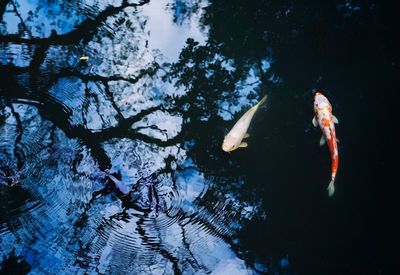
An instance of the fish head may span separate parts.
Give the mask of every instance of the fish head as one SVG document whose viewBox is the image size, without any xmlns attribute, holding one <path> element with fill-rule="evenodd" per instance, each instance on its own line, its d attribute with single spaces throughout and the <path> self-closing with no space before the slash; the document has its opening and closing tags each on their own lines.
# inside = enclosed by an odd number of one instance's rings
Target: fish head
<svg viewBox="0 0 400 275">
<path fill-rule="evenodd" d="M 326 106 L 330 106 L 330 104 L 328 100 L 322 93 L 318 92 L 317 92 L 314 97 L 314 109 L 317 113 L 318 108 L 320 108 Z"/>
<path fill-rule="evenodd" d="M 226 152 L 231 152 L 237 149 L 239 147 L 236 144 L 227 137 L 226 137 L 223 142 L 222 146 L 222 150 Z"/>
</svg>

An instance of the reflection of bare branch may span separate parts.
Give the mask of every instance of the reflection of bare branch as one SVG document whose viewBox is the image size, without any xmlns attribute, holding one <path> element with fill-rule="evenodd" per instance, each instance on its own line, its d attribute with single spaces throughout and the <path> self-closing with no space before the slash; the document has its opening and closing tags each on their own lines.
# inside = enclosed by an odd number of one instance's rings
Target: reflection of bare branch
<svg viewBox="0 0 400 275">
<path fill-rule="evenodd" d="M 128 7 L 135 7 L 142 6 L 148 3 L 151 0 L 143 0 L 138 3 L 129 3 L 128 1 L 124 0 L 121 6 L 117 7 L 111 6 L 108 7 L 97 15 L 94 19 L 88 18 L 75 27 L 75 29 L 67 33 L 59 35 L 54 32 L 50 37 L 44 38 L 33 37 L 31 38 L 26 38 L 20 37 L 16 35 L 8 35 L 0 36 L 0 42 L 13 43 L 19 44 L 42 45 L 67 45 L 79 43 L 81 40 L 89 41 L 91 37 L 95 34 L 101 24 L 107 20 L 107 18 L 116 14 Z"/>
</svg>

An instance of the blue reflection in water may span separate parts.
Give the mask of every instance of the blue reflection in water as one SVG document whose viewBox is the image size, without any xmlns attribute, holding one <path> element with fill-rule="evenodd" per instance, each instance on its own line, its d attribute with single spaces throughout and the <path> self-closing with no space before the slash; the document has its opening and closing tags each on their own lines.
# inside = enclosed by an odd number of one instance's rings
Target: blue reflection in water
<svg viewBox="0 0 400 275">
<path fill-rule="evenodd" d="M 232 239 L 242 222 L 251 218 L 257 209 L 251 202 L 243 201 L 226 187 L 231 184 L 239 188 L 244 182 L 230 178 L 214 182 L 190 156 L 196 141 L 190 142 L 184 139 L 184 129 L 192 119 L 188 115 L 192 102 L 182 105 L 181 101 L 190 92 L 176 84 L 181 80 L 170 75 L 170 62 L 176 62 L 186 43 L 187 38 L 193 38 L 205 46 L 208 31 L 198 25 L 207 1 L 104 1 L 95 10 L 93 1 L 48 2 L 36 1 L 14 1 L 8 5 L 3 17 L 1 34 L 10 41 L 1 45 L 0 58 L 4 71 L 1 92 L 5 94 L 1 104 L 1 153 L 10 165 L 2 169 L 1 179 L 7 182 L 7 178 L 22 175 L 17 187 L 0 189 L 2 213 L 7 213 L 1 218 L 0 261 L 5 261 L 15 253 L 19 260 L 28 263 L 33 273 L 126 273 L 130 274 L 185 273 L 241 274 L 255 271 L 239 257 Z M 249 98 L 258 87 L 259 78 L 253 68 L 249 68 L 245 78 L 236 80 L 234 87 L 240 96 L 236 104 L 220 101 L 220 106 L 231 110 L 229 119 L 257 100 Z M 234 64 L 224 65 L 227 71 L 235 72 Z M 79 57 L 88 54 L 90 59 L 86 62 L 78 61 Z M 214 74 L 211 70 L 205 76 L 211 80 Z M 223 113 L 219 112 L 216 117 L 228 119 Z M 204 121 L 212 116 L 206 114 Z M 16 37 L 26 39 L 21 42 Z"/>
</svg>

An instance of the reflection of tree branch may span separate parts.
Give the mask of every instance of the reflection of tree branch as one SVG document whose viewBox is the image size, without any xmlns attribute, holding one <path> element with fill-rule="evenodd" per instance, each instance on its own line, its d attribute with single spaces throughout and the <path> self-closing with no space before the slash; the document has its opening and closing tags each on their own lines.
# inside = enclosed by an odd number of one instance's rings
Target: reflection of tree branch
<svg viewBox="0 0 400 275">
<path fill-rule="evenodd" d="M 104 76 L 89 74 L 82 74 L 81 72 L 74 70 L 66 69 L 62 70 L 59 74 L 55 75 L 53 79 L 56 79 L 62 77 L 77 77 L 83 80 L 84 81 L 98 81 L 104 83 L 102 84 L 112 81 L 124 81 L 128 82 L 132 84 L 136 84 L 140 79 L 147 75 L 151 76 L 155 74 L 160 67 L 161 66 L 157 63 L 155 62 L 151 65 L 155 66 L 150 68 L 141 70 L 139 74 L 136 76 L 131 78 L 127 78 L 120 76 L 116 75 L 110 76 Z"/>
<path fill-rule="evenodd" d="M 31 73 L 31 75 L 38 74 L 40 69 L 41 64 L 43 63 L 46 57 L 48 46 L 38 46 L 35 50 L 34 54 L 29 65 L 29 70 Z"/>
<path fill-rule="evenodd" d="M 196 258 L 191 250 L 190 245 L 187 240 L 186 237 L 186 230 L 183 224 L 182 225 L 182 221 L 179 221 L 178 223 L 182 231 L 182 240 L 183 244 L 190 255 L 192 259 L 188 258 L 187 259 L 192 266 L 192 267 L 197 269 L 202 268 L 207 271 L 207 267 L 199 264 Z"/>
<path fill-rule="evenodd" d="M 24 31 L 30 35 L 28 36 L 32 36 L 31 32 L 27 27 L 24 21 L 17 8 L 17 5 L 13 2 L 15 1 L 11 1 L 12 7 L 13 5 L 15 15 L 19 18 L 21 26 L 22 26 L 23 30 Z"/>
<path fill-rule="evenodd" d="M 18 151 L 18 147 L 22 139 L 23 131 L 22 122 L 19 113 L 15 111 L 15 110 L 12 104 L 8 104 L 8 106 L 11 110 L 11 112 L 16 120 L 17 136 L 15 140 L 14 147 L 14 155 L 17 161 L 17 167 L 19 171 L 22 168 L 23 164 L 23 156 L 19 150 Z"/>
<path fill-rule="evenodd" d="M 137 139 L 145 142 L 150 144 L 154 144 L 160 147 L 166 147 L 175 145 L 181 141 L 182 139 L 183 133 L 182 131 L 174 137 L 166 140 L 162 140 L 158 138 L 151 137 L 149 136 L 133 130 L 130 130 L 126 136 L 124 136 L 133 139 Z"/>
<path fill-rule="evenodd" d="M 141 238 L 148 246 L 148 247 L 157 252 L 158 252 L 168 260 L 171 262 L 173 268 L 174 274 L 182 274 L 182 272 L 179 268 L 178 264 L 179 260 L 172 254 L 168 251 L 159 243 L 153 241 L 152 242 L 150 237 L 146 235 L 146 232 L 144 226 L 143 226 L 145 221 L 144 217 L 140 217 L 136 223 L 137 226 L 136 229 Z"/>
<path fill-rule="evenodd" d="M 79 230 L 85 227 L 89 218 L 88 212 L 91 208 L 93 203 L 96 199 L 102 195 L 106 195 L 111 192 L 109 192 L 109 187 L 106 187 L 102 189 L 93 193 L 91 198 L 88 202 L 84 204 L 82 213 L 80 215 L 74 223 L 73 226 L 74 230 L 71 239 L 68 244 L 71 245 L 75 241 L 77 242 L 79 246 L 79 250 L 78 251 L 74 251 L 77 255 L 76 259 L 75 260 L 75 264 L 83 264 L 83 260 L 82 262 L 81 259 L 86 257 L 87 252 L 89 249 L 89 245 L 84 246 L 84 244 L 80 236 L 78 235 L 82 232 Z"/>
<path fill-rule="evenodd" d="M 64 69 L 62 70 L 52 78 L 53 82 L 60 78 L 65 77 L 76 77 L 80 79 L 85 82 L 89 82 L 90 81 L 95 82 L 99 82 L 103 84 L 105 89 L 104 90 L 106 96 L 117 113 L 117 120 L 120 122 L 124 120 L 124 117 L 119 108 L 115 102 L 109 86 L 109 82 L 114 81 L 124 81 L 128 82 L 132 84 L 136 84 L 140 79 L 147 75 L 150 76 L 154 75 L 160 67 L 159 63 L 154 62 L 152 67 L 145 69 L 141 70 L 137 76 L 129 78 L 124 77 L 116 75 L 104 77 L 104 76 L 88 74 L 84 74 L 78 71 L 69 69 Z"/>
<path fill-rule="evenodd" d="M 160 129 L 158 126 L 154 125 L 149 125 L 151 126 L 145 126 L 135 127 L 135 131 L 138 131 L 146 129 L 156 130 L 163 134 L 168 140 L 168 131 L 164 129 Z"/>
<path fill-rule="evenodd" d="M 12 98 L 25 99 L 26 101 L 22 101 L 21 103 L 32 105 L 38 108 L 44 116 L 60 128 L 70 138 L 77 138 L 91 149 L 91 152 L 96 160 L 98 161 L 102 169 L 106 169 L 110 165 L 111 161 L 102 148 L 100 143 L 103 141 L 119 137 L 123 138 L 126 137 L 133 139 L 138 139 L 148 143 L 155 144 L 161 147 L 165 147 L 174 145 L 182 139 L 185 123 L 183 125 L 180 133 L 174 137 L 165 141 L 157 138 L 151 137 L 141 133 L 137 132 L 137 130 L 131 129 L 132 124 L 139 121 L 147 115 L 158 110 L 177 111 L 176 109 L 169 110 L 159 106 L 149 108 L 132 117 L 123 120 L 115 127 L 108 128 L 94 133 L 82 126 L 74 126 L 70 124 L 70 118 L 72 111 L 67 107 L 57 100 L 48 95 L 43 95 L 39 96 L 30 94 L 23 88 L 16 83 L 15 82 L 14 94 L 7 95 Z M 46 108 L 46 112 L 42 111 Z"/>
<path fill-rule="evenodd" d="M 108 7 L 97 15 L 94 19 L 88 18 L 82 22 L 73 30 L 67 33 L 60 35 L 56 34 L 46 38 L 40 38 L 36 37 L 30 38 L 26 38 L 20 37 L 16 35 L 8 35 L 0 36 L 0 42 L 12 43 L 21 44 L 27 44 L 34 45 L 32 44 L 43 45 L 67 45 L 79 43 L 82 40 L 89 41 L 91 36 L 93 36 L 99 28 L 102 23 L 107 20 L 107 18 L 116 14 L 128 7 L 135 7 L 142 6 L 148 3 L 151 0 L 143 0 L 138 3 L 129 3 L 128 1 L 124 0 L 121 6 L 117 7 L 111 6 Z"/>
<path fill-rule="evenodd" d="M 122 120 L 117 126 L 101 130 L 93 133 L 94 138 L 101 141 L 105 141 L 114 138 L 123 138 L 138 139 L 143 141 L 147 143 L 155 144 L 161 147 L 166 147 L 174 145 L 179 142 L 182 138 L 185 124 L 183 124 L 180 133 L 174 137 L 166 140 L 163 140 L 146 135 L 139 132 L 138 133 L 138 129 L 132 129 L 131 127 L 134 123 L 139 121 L 146 116 L 156 111 L 168 111 L 174 112 L 178 110 L 176 108 L 172 109 L 167 109 L 160 106 L 155 106 L 142 111 L 138 114 L 126 119 Z"/>
<path fill-rule="evenodd" d="M 120 121 L 124 119 L 124 117 L 121 111 L 117 105 L 111 92 L 110 93 L 110 88 L 108 82 L 105 82 L 104 85 L 104 91 L 107 98 L 111 103 L 111 104 L 117 113 L 117 120 Z"/>
<path fill-rule="evenodd" d="M 4 0 L 0 1 L 0 22 L 4 21 L 3 20 L 3 16 L 6 10 L 7 5 L 12 1 L 10 0 Z"/>
<path fill-rule="evenodd" d="M 9 78 L 8 83 L 9 90 L 6 90 L 4 95 L 10 98 L 22 99 L 22 103 L 34 106 L 38 109 L 43 116 L 54 124 L 66 134 L 70 138 L 77 138 L 87 146 L 91 151 L 92 156 L 97 160 L 102 170 L 110 167 L 111 161 L 99 143 L 94 140 L 92 132 L 82 126 L 73 126 L 70 121 L 70 118 L 72 114 L 72 110 L 51 96 L 46 94 L 37 95 L 31 93 L 14 81 L 10 81 Z"/>
</svg>

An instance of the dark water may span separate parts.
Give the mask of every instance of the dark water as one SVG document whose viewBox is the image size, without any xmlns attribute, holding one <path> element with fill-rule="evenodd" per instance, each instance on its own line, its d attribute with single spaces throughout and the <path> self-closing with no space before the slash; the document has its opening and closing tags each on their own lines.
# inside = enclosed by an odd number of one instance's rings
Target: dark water
<svg viewBox="0 0 400 275">
<path fill-rule="evenodd" d="M 181 274 L 398 274 L 398 178 L 395 174 L 395 158 L 399 81 L 398 6 L 387 1 L 276 1 L 129 0 L 119 1 L 76 0 L 66 1 L 33 0 L 0 0 L 0 152 L 2 171 L 19 182 L 12 186 L 3 180 L 0 193 L 0 271 L 7 274 Z M 329 179 L 330 160 L 327 147 L 319 147 L 320 131 L 312 127 L 312 98 L 319 89 L 329 98 L 340 123 L 336 128 L 339 141 L 340 162 L 334 197 L 328 197 L 326 189 Z M 253 118 L 248 148 L 226 154 L 221 149 L 222 138 L 242 113 L 264 95 L 268 96 L 267 103 Z M 108 179 L 111 172 L 116 180 Z"/>
</svg>

